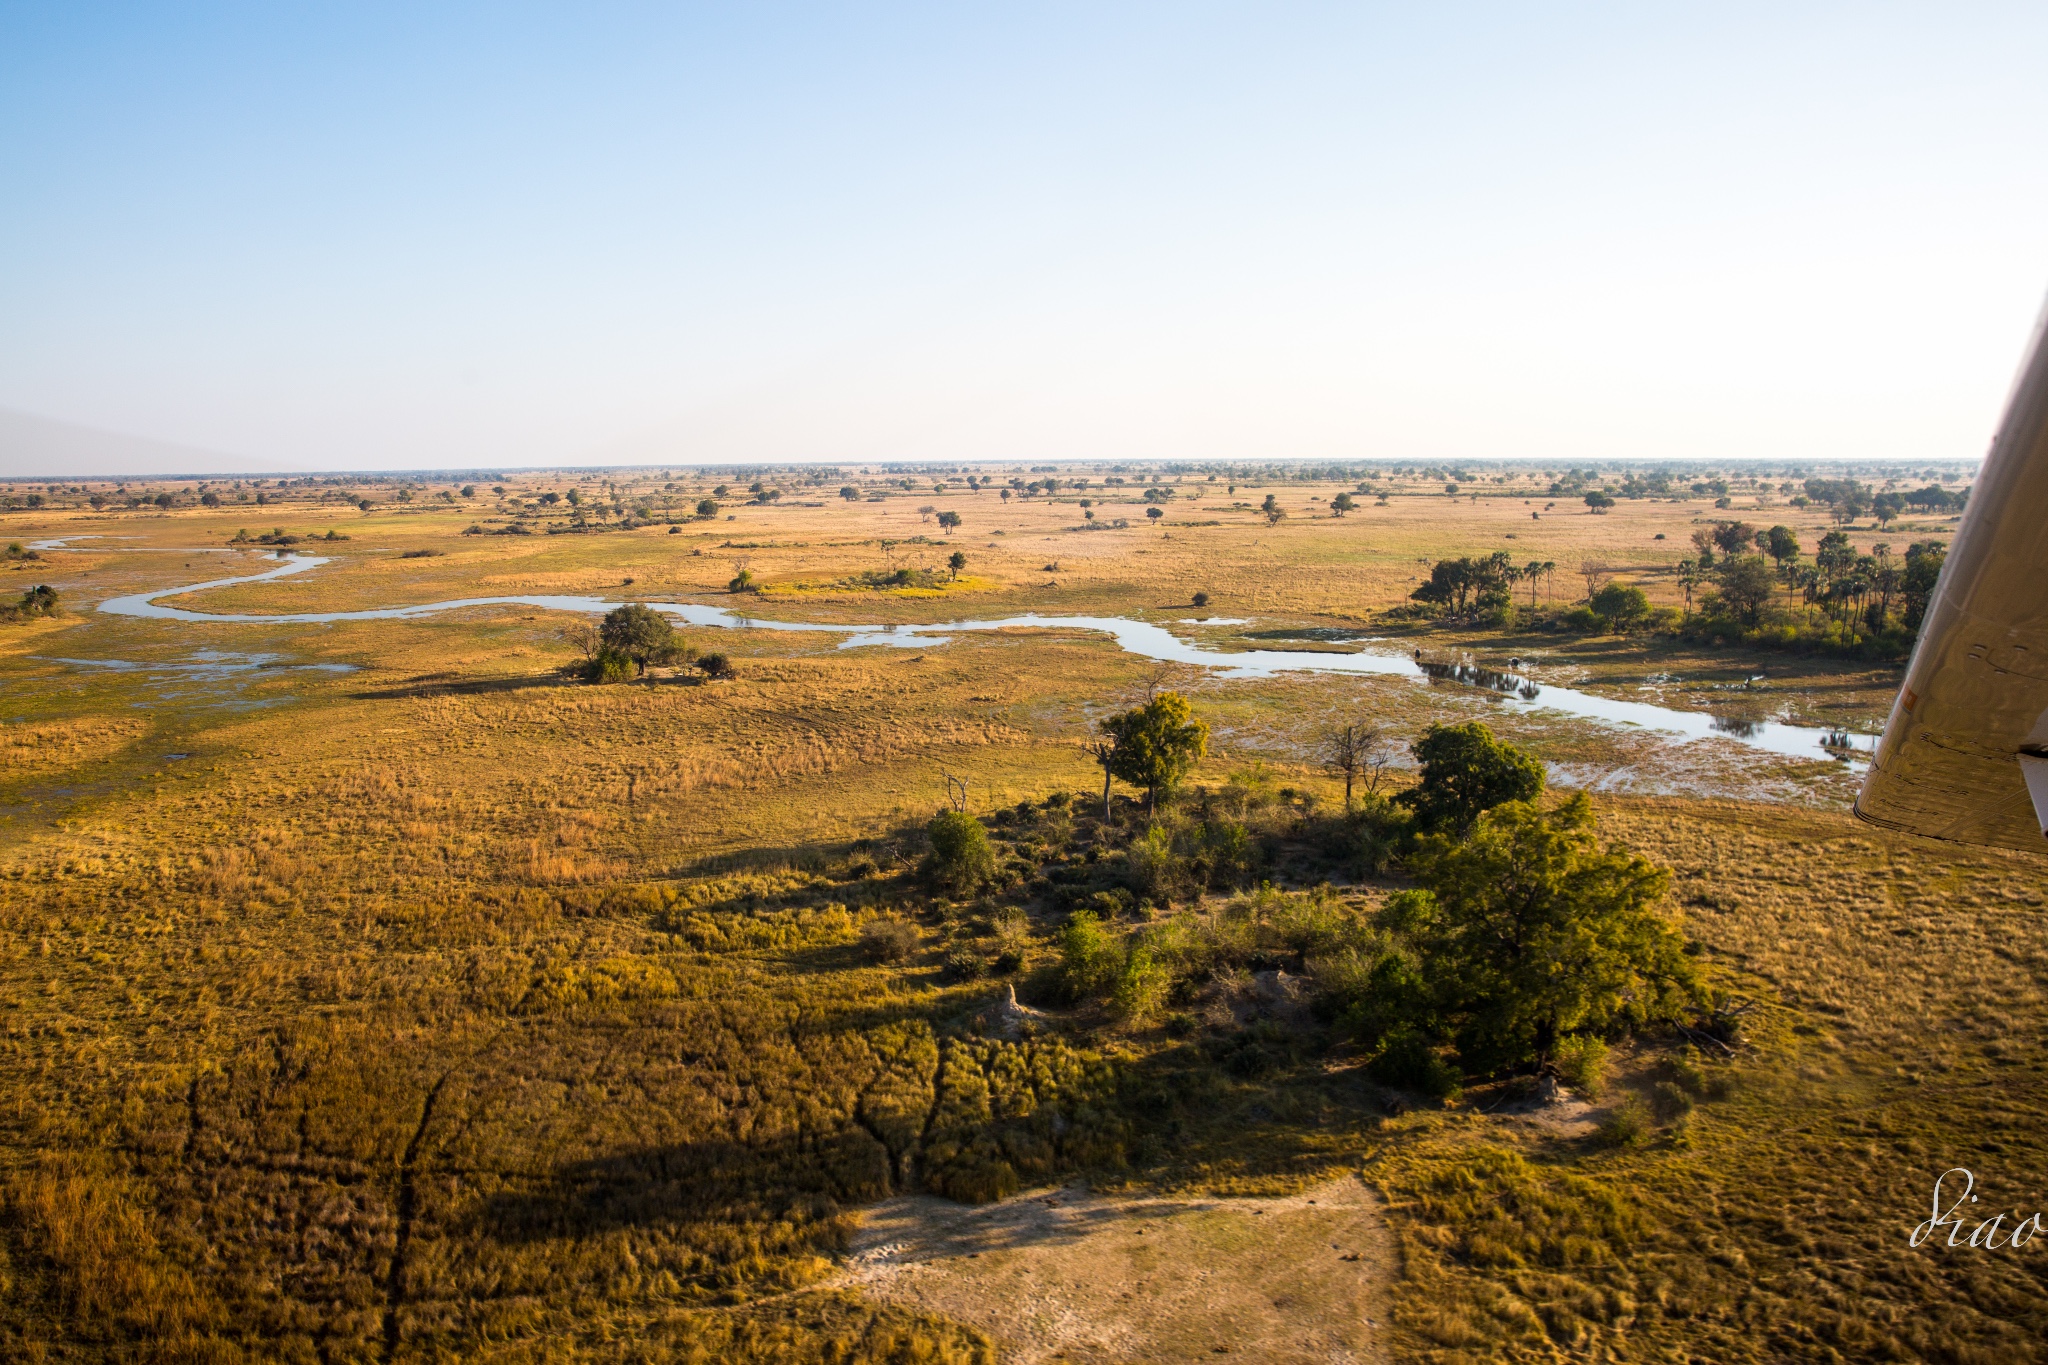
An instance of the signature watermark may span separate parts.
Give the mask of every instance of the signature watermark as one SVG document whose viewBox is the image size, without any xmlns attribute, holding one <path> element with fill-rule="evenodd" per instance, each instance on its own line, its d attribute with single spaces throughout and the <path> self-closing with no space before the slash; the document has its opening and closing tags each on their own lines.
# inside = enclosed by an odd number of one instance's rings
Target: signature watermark
<svg viewBox="0 0 2048 1365">
<path fill-rule="evenodd" d="M 1908 1244 L 1916 1248 L 1938 1236 L 1944 1227 L 1948 1228 L 1947 1245 L 1951 1247 L 1962 1245 L 1991 1249 L 2024 1247 L 2034 1235 L 2048 1228 L 2039 1212 L 2022 1220 L 2016 1211 L 2012 1216 L 2015 1221 L 2003 1242 L 1999 1239 L 2006 1214 L 2000 1213 L 1976 1223 L 1963 1244 L 1957 1241 L 1978 1211 L 1967 1207 L 1980 1202 L 1974 1192 L 1974 1173 L 1958 1166 L 1947 1171 L 1937 1178 L 1934 1186 L 1931 1217 L 1914 1228 Z"/>
</svg>

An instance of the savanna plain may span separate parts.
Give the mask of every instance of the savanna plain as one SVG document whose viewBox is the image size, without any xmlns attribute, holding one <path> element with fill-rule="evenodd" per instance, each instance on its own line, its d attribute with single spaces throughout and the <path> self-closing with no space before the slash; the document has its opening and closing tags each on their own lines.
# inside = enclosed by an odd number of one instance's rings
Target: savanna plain
<svg viewBox="0 0 2048 1365">
<path fill-rule="evenodd" d="M 2011 1233 L 2048 1204 L 2048 921 L 2040 856 L 1916 840 L 1856 823 L 1854 741 L 1881 728 L 1967 482 L 1966 470 L 1378 465 L 760 469 L 9 485 L 0 504 L 0 1357 L 17 1361 L 253 1362 L 1740 1361 L 2024 1361 L 2048 1358 L 2047 1242 Z M 1213 654 L 1160 664 L 1074 625 L 898 637 L 887 627 L 1035 614 L 1145 621 Z M 272 618 L 485 597 L 597 597 L 602 612 L 499 601 L 400 619 L 203 621 L 99 611 L 139 592 L 186 611 Z M 1726 732 L 1695 741 L 1545 710 L 1545 687 L 1714 714 Z M 1229 667 L 1253 649 L 1407 657 L 1415 676 Z M 1944 1170 L 1974 1173 L 1968 1224 L 1910 1244 Z M 1771 719 L 1815 727 L 1804 756 L 1744 744 L 1743 726 Z M 733 629 L 612 610 L 638 602 L 728 608 Z M 262 573 L 297 555 L 326 562 L 262 582 L 173 590 Z M 745 623 L 875 626 L 857 637 Z"/>
</svg>

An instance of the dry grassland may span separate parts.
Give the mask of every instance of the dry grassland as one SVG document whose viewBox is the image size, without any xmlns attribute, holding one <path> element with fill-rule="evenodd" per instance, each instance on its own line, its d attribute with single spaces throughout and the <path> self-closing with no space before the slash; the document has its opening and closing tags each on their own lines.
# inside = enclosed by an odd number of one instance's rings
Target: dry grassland
<svg viewBox="0 0 2048 1365">
<path fill-rule="evenodd" d="M 930 1293 L 869 1292 L 845 1271 L 865 1207 L 930 1190 L 982 1197 L 1086 1175 L 1102 1199 L 1314 1198 L 1308 1186 L 1359 1173 L 1384 1196 L 1399 1259 L 1381 1346 L 1396 1360 L 2034 1360 L 2043 1355 L 2043 1251 L 1906 1246 L 1942 1169 L 1970 1166 L 1987 1210 L 2047 1210 L 2043 862 L 1868 833 L 1845 817 L 1830 769 L 1713 757 L 1524 715 L 1501 727 L 1557 764 L 1647 775 L 1597 798 L 1605 832 L 1676 868 L 1672 900 L 1716 985 L 1753 1005 L 1740 1049 L 1681 1063 L 1680 1038 L 1642 1038 L 1625 1054 L 1597 1115 L 1677 1074 L 1700 1092 L 1629 1148 L 1524 1113 L 1493 1089 L 1433 1107 L 1382 1092 L 1304 1022 L 1276 1068 L 1249 1076 L 1217 1066 L 1200 1038 L 1075 1027 L 1008 1042 L 969 1027 L 998 989 L 945 970 L 948 952 L 991 942 L 983 912 L 934 908 L 906 869 L 947 770 L 969 777 L 976 809 L 1095 785 L 1080 744 L 1088 717 L 1143 687 L 1149 671 L 1096 637 L 966 638 L 924 651 L 832 651 L 831 641 L 753 631 L 719 638 L 742 665 L 735 682 L 565 685 L 555 617 L 498 607 L 415 622 L 196 626 L 80 615 L 0 633 L 0 1157 L 0 1357 L 52 1361 L 990 1361 L 1039 1295 L 1002 1277 L 1070 1262 L 939 1255 Z M 727 509 L 741 520 L 568 537 L 460 537 L 474 513 L 322 509 L 58 518 L 10 535 L 118 532 L 161 546 L 219 543 L 238 525 L 344 530 L 338 562 L 297 578 L 195 598 L 207 610 L 329 609 L 495 592 L 596 592 L 661 598 L 722 587 L 739 553 L 768 581 L 827 581 L 884 563 L 877 540 L 927 534 L 915 504 L 958 505 L 975 582 L 937 603 L 873 592 L 793 596 L 776 613 L 862 621 L 1047 609 L 1185 617 L 1192 584 L 1254 627 L 1345 623 L 1400 597 L 1419 557 L 1487 550 L 1511 529 L 1531 559 L 1584 552 L 1673 557 L 1703 504 L 1626 504 L 1602 519 L 1412 496 L 1335 521 L 1300 508 L 1279 528 L 1219 505 L 1263 492 L 1173 503 L 1165 530 L 1073 532 L 1074 507 L 912 494 L 881 504 Z M 1202 782 L 1256 758 L 1328 802 L 1336 789 L 1306 763 L 1318 716 L 1370 706 L 1407 731 L 1490 703 L 1430 686 L 1304 678 L 1198 684 L 1223 741 Z M 75 601 L 223 575 L 222 558 L 98 550 L 37 565 Z M 1117 1358 L 1123 1299 L 1150 1270 L 1125 1249 L 1092 1261 L 1066 1342 Z M 1781 692 L 1868 719 L 1887 684 L 1870 670 L 1772 664 Z M 1359 1327 L 1333 1286 L 1241 1319 L 1246 1344 Z M 161 670 L 204 648 L 358 666 L 347 675 L 260 669 L 215 683 Z M 1237 1233 L 1198 1252 L 1253 1289 L 1292 1264 L 1291 1241 Z M 854 946 L 861 922 L 901 913 L 921 926 L 908 962 L 871 963 Z M 1637 656 L 1570 655 L 1546 664 L 1595 680 L 1674 670 Z M 1686 765 L 1707 761 L 1721 789 L 1806 802 L 1693 799 Z M 1048 957 L 1052 914 L 1038 911 L 1024 973 Z M 152 667 L 116 675 L 57 658 L 129 659 Z M 1509 650 L 1513 642 L 1432 637 L 1432 647 Z M 1684 667 L 1735 672 L 1740 657 L 1702 655 Z M 1044 834 L 1016 856 L 1069 858 Z"/>
</svg>

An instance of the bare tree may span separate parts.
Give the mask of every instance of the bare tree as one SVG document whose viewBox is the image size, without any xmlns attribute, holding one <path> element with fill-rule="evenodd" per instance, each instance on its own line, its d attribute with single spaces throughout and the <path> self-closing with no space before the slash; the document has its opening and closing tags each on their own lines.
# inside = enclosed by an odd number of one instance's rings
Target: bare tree
<svg viewBox="0 0 2048 1365">
<path fill-rule="evenodd" d="M 1107 738 L 1087 746 L 1087 750 L 1104 772 L 1103 807 L 1103 821 L 1106 827 L 1111 817 L 1111 789 L 1112 769 L 1115 761 L 1116 747 L 1112 739 Z"/>
<path fill-rule="evenodd" d="M 968 797 L 968 785 L 966 781 L 942 770 L 942 775 L 946 785 L 948 803 L 956 813 L 965 813 Z"/>
<path fill-rule="evenodd" d="M 586 621 L 579 621 L 564 627 L 560 633 L 562 639 L 581 652 L 586 662 L 594 661 L 602 646 L 602 641 L 598 627 Z"/>
<path fill-rule="evenodd" d="M 1613 574 L 1613 568 L 1605 562 L 1588 560 L 1580 563 L 1577 571 L 1586 579 L 1586 595 L 1589 600 L 1595 595 L 1605 580 Z"/>
<path fill-rule="evenodd" d="M 1345 807 L 1347 814 L 1352 812 L 1354 785 L 1362 780 L 1369 796 L 1376 795 L 1391 757 L 1385 728 L 1371 723 L 1348 723 L 1327 732 L 1322 745 L 1322 762 L 1330 772 L 1343 775 L 1345 786 Z"/>
</svg>

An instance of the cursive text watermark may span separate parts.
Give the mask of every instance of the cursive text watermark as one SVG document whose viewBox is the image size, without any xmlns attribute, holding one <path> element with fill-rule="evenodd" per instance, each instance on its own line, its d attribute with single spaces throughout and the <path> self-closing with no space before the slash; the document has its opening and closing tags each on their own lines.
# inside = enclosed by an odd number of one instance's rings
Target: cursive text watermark
<svg viewBox="0 0 2048 1365">
<path fill-rule="evenodd" d="M 1943 1227 L 1948 1227 L 1947 1246 L 1954 1247 L 1960 1245 L 1957 1239 L 1969 1222 L 1963 1215 L 1964 1206 L 1979 1203 L 1974 1191 L 1974 1174 L 1967 1169 L 1958 1167 L 1946 1171 L 1935 1181 L 1931 1217 L 1914 1228 L 1908 1243 L 1915 1248 L 1937 1236 Z M 1991 1249 L 2024 1247 L 2036 1233 L 2048 1228 L 2039 1212 L 2021 1220 L 2015 1211 L 2013 1226 L 2002 1242 L 1998 1239 L 2006 1215 L 2001 1213 L 1979 1222 L 1967 1235 L 1967 1246 Z M 1954 1196 L 1945 1208 L 1945 1184 Z"/>
</svg>

